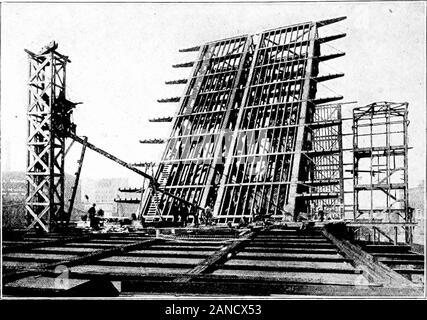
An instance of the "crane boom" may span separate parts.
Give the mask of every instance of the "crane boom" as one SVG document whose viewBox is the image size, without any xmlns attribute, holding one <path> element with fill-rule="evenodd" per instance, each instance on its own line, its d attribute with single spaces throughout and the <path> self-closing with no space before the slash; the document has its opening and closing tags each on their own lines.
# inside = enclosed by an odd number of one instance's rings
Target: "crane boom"
<svg viewBox="0 0 427 320">
<path fill-rule="evenodd" d="M 138 169 L 126 162 L 103 150 L 88 142 L 87 140 L 80 137 L 71 132 L 66 133 L 70 138 L 88 148 L 108 158 L 113 161 L 134 172 L 144 177 L 145 178 L 150 180 L 150 184 L 155 187 L 155 190 L 160 192 L 186 204 L 197 207 L 198 209 L 205 210 L 196 204 L 192 203 L 173 194 L 163 189 L 158 188 L 159 184 L 155 178 L 148 174 Z"/>
</svg>

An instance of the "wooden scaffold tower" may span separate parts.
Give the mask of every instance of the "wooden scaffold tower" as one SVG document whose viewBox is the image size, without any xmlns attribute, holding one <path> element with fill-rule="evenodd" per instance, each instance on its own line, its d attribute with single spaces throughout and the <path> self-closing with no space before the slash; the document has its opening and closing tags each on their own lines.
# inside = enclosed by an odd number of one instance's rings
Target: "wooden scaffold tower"
<svg viewBox="0 0 427 320">
<path fill-rule="evenodd" d="M 38 54 L 26 50 L 29 59 L 28 102 L 27 116 L 28 122 L 27 151 L 27 166 L 26 170 L 27 182 L 27 188 L 26 208 L 28 224 L 28 228 L 38 227 L 47 232 L 51 229 L 53 220 L 61 217 L 64 213 L 64 154 L 65 148 L 64 123 L 60 119 L 61 112 L 66 112 L 70 106 L 65 103 L 66 83 L 66 64 L 71 61 L 65 56 L 57 52 L 57 44 L 53 41 Z"/>
</svg>

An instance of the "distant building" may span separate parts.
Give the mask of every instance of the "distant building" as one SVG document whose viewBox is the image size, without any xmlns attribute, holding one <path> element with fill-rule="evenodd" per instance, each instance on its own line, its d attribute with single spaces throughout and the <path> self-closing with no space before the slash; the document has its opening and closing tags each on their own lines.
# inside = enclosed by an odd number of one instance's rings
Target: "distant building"
<svg viewBox="0 0 427 320">
<path fill-rule="evenodd" d="M 118 197 L 119 192 L 118 189 L 124 185 L 128 184 L 128 178 L 104 178 L 102 179 L 86 179 L 82 181 L 82 199 L 85 211 L 87 211 L 95 202 L 97 210 L 101 208 L 104 212 L 104 217 L 118 217 L 119 215 L 116 202 L 113 200 Z"/>
<path fill-rule="evenodd" d="M 426 224 L 425 215 L 425 196 L 426 198 L 425 192 L 424 181 L 418 186 L 413 188 L 409 188 L 409 201 L 410 207 L 414 208 L 414 219 L 417 223 L 417 227 L 415 228 L 414 235 L 414 242 L 417 243 L 424 244 L 425 230 L 425 222 Z"/>
<path fill-rule="evenodd" d="M 2 193 L 3 215 L 4 225 L 11 224 L 15 227 L 25 227 L 25 211 L 24 206 L 27 193 L 27 186 L 26 173 L 22 171 L 2 171 Z M 65 209 L 67 210 L 71 196 L 73 185 L 74 187 L 75 176 L 67 174 L 65 176 Z M 74 209 L 71 217 L 71 221 L 79 219 L 79 214 L 84 208 L 81 199 L 81 189 L 79 185 L 74 204 Z M 12 214 L 16 217 L 11 217 Z"/>
<path fill-rule="evenodd" d="M 141 193 L 140 188 L 120 188 L 118 196 L 115 200 L 117 207 L 118 217 L 124 217 L 131 218 L 132 214 L 136 214 L 138 217 L 138 209 L 140 205 Z M 135 190 L 139 190 L 139 192 L 137 191 Z"/>
<path fill-rule="evenodd" d="M 17 171 L 3 171 L 2 174 L 2 198 L 3 202 L 21 202 L 25 201 L 26 194 L 27 190 L 27 186 L 26 181 L 25 172 Z"/>
</svg>

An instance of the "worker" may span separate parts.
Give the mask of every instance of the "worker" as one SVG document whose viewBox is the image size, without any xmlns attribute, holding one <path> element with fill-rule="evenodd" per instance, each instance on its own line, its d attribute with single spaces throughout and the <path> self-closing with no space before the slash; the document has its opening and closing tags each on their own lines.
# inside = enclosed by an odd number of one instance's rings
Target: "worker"
<svg viewBox="0 0 427 320">
<path fill-rule="evenodd" d="M 324 212 L 323 207 L 320 209 L 319 210 L 318 215 L 319 213 L 320 221 L 322 222 L 324 221 L 324 217 L 325 213 Z"/>
<path fill-rule="evenodd" d="M 260 221 L 261 217 L 260 216 L 260 212 L 258 204 L 257 203 L 254 207 L 252 212 L 253 222 L 257 222 Z"/>
<path fill-rule="evenodd" d="M 101 218 L 105 217 L 104 216 L 104 210 L 101 208 L 100 208 L 97 213 L 97 216 Z"/>
<path fill-rule="evenodd" d="M 407 219 L 406 220 L 410 222 L 413 222 L 414 210 L 414 208 L 412 207 L 408 207 Z"/>
<path fill-rule="evenodd" d="M 210 205 L 209 204 L 206 208 L 205 206 L 205 221 L 206 225 L 210 225 L 212 221 L 211 222 L 212 216 L 212 209 Z"/>
<path fill-rule="evenodd" d="M 132 227 L 138 227 L 140 226 L 140 222 L 137 217 L 136 213 L 132 213 L 131 216 L 131 223 Z"/>
<path fill-rule="evenodd" d="M 103 226 L 104 222 L 104 210 L 101 208 L 100 208 L 97 213 L 97 229 L 100 229 L 102 223 Z"/>
<path fill-rule="evenodd" d="M 248 226 L 249 222 L 249 221 L 248 217 L 244 216 L 243 215 L 240 219 L 239 223 L 238 228 L 243 228 Z"/>
<path fill-rule="evenodd" d="M 90 227 L 94 229 L 95 229 L 97 224 L 96 219 L 96 204 L 94 203 L 91 208 L 90 207 L 88 211 L 88 215 L 90 222 Z"/>
<path fill-rule="evenodd" d="M 181 225 L 182 227 L 186 227 L 187 225 L 187 220 L 189 213 L 188 207 L 184 204 L 182 204 L 181 207 L 180 218 L 181 216 Z"/>
<path fill-rule="evenodd" d="M 197 228 L 199 225 L 199 214 L 198 209 L 196 205 L 192 205 L 191 208 L 191 214 L 193 217 L 193 222 L 195 227 Z"/>
<path fill-rule="evenodd" d="M 173 220 L 175 225 L 178 225 L 181 209 L 182 208 L 178 205 L 173 205 L 172 210 L 172 215 L 173 213 L 174 220 Z"/>
<path fill-rule="evenodd" d="M 162 213 L 164 206 L 164 199 L 162 199 L 159 203 L 157 207 L 158 211 L 157 209 L 158 213 L 162 214 Z"/>
<path fill-rule="evenodd" d="M 262 223 L 264 224 L 266 223 L 267 215 L 267 208 L 264 206 L 263 205 L 259 211 L 259 216 Z"/>
</svg>

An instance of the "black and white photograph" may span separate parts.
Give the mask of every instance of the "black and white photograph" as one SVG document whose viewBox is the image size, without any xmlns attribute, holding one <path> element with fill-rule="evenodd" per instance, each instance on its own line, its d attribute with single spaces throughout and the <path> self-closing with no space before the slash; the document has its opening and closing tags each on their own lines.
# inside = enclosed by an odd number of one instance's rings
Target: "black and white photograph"
<svg viewBox="0 0 427 320">
<path fill-rule="evenodd" d="M 1 2 L 1 300 L 164 300 L 168 305 L 160 311 L 163 316 L 260 315 L 266 310 L 245 300 L 383 300 L 398 299 L 425 300 L 426 150 L 426 1 L 346 2 L 323 1 L 145 2 L 7 2 Z M 187 305 L 185 301 L 211 300 L 207 308 Z M 223 299 L 238 299 L 239 303 L 218 304 Z"/>
</svg>

